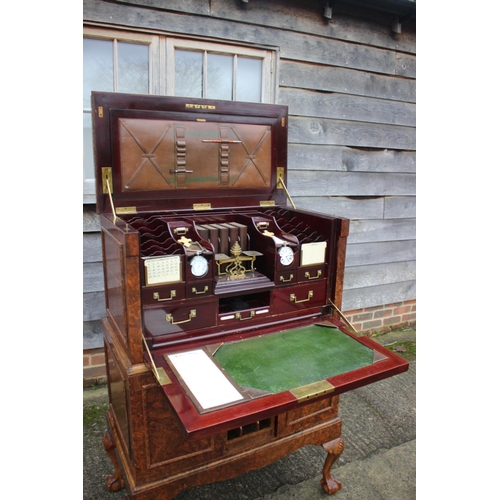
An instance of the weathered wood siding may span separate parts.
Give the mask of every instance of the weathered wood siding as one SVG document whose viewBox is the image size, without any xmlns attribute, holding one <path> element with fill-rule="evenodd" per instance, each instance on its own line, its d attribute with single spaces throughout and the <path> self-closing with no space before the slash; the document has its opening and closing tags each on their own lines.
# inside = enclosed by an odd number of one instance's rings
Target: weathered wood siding
<svg viewBox="0 0 500 500">
<path fill-rule="evenodd" d="M 101 319 L 106 313 L 105 307 L 104 286 L 104 282 L 102 264 L 100 225 L 99 217 L 95 212 L 84 206 L 83 215 L 83 325 L 83 345 L 84 349 L 89 349 L 103 347 L 102 334 Z"/>
<path fill-rule="evenodd" d="M 247 3 L 236 0 L 124 0 L 111 1 L 83 0 L 83 21 L 115 27 L 154 30 L 174 34 L 279 47 L 278 103 L 289 105 L 289 162 L 288 187 L 297 207 L 348 217 L 352 220 L 348 242 L 343 310 L 351 310 L 413 299 L 416 295 L 416 227 L 416 167 L 415 103 L 416 99 L 416 45 L 414 21 L 403 25 L 402 33 L 395 35 L 391 30 L 392 17 L 387 14 L 347 7 L 336 8 L 329 23 L 323 16 L 325 1 L 287 0 L 251 0 Z M 98 222 L 93 213 L 84 211 L 84 348 L 94 347 L 99 344 L 99 318 L 105 313 Z"/>
</svg>

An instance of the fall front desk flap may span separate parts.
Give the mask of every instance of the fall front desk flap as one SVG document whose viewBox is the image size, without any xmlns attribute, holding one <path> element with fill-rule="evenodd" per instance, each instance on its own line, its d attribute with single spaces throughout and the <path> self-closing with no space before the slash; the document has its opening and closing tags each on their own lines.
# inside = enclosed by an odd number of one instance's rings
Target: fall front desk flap
<svg viewBox="0 0 500 500">
<path fill-rule="evenodd" d="M 370 339 L 353 335 L 338 328 L 333 319 L 249 338 L 176 351 L 171 349 L 167 352 L 155 352 L 153 356 L 156 364 L 167 375 L 162 384 L 162 388 L 174 407 L 188 435 L 206 432 L 208 428 L 221 429 L 268 417 L 272 412 L 289 410 L 303 402 L 340 393 L 404 371 L 408 368 L 408 363 Z"/>
</svg>

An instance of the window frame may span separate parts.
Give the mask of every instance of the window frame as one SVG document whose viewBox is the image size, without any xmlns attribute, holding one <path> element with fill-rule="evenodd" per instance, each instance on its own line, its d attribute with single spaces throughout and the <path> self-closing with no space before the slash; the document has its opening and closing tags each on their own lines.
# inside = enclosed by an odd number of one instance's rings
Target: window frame
<svg viewBox="0 0 500 500">
<path fill-rule="evenodd" d="M 205 92 L 207 87 L 207 77 L 206 70 L 208 53 L 227 55 L 235 57 L 247 57 L 262 60 L 261 103 L 274 103 L 276 94 L 273 82 L 275 71 L 274 69 L 275 59 L 274 55 L 277 50 L 257 48 L 235 45 L 222 44 L 220 43 L 170 37 L 166 39 L 166 50 L 167 64 L 171 61 L 171 66 L 174 70 L 169 72 L 165 72 L 166 80 L 166 84 L 165 95 L 175 95 L 175 55 L 175 50 L 187 50 L 203 52 L 203 92 Z M 233 76 L 233 96 L 236 83 L 236 70 Z"/>
<path fill-rule="evenodd" d="M 113 91 L 118 91 L 117 54 L 117 42 L 133 43 L 147 45 L 149 49 L 148 54 L 149 63 L 148 72 L 148 90 L 149 94 L 157 94 L 159 89 L 159 77 L 160 73 L 154 66 L 160 58 L 159 52 L 160 42 L 160 37 L 157 35 L 123 31 L 109 29 L 84 27 L 83 33 L 83 37 L 93 39 L 111 41 L 113 44 L 113 63 L 114 67 L 113 84 Z M 83 172 L 83 204 L 92 204 L 96 202 L 95 189 L 95 177 L 85 177 L 85 169 Z M 83 108 L 83 113 L 91 114 L 91 108 Z"/>
<path fill-rule="evenodd" d="M 175 95 L 175 49 L 203 51 L 205 60 L 208 52 L 228 55 L 250 57 L 262 60 L 262 84 L 261 103 L 276 103 L 277 97 L 277 69 L 279 53 L 278 47 L 270 47 L 245 45 L 235 42 L 226 44 L 216 40 L 210 40 L 206 38 L 186 37 L 164 32 L 140 32 L 93 26 L 83 26 L 83 37 L 104 40 L 113 41 L 113 64 L 117 64 L 116 54 L 117 42 L 136 43 L 149 46 L 149 94 L 156 95 Z M 83 204 L 95 204 L 95 178 L 85 178 L 85 171 L 83 177 Z M 117 79 L 115 75 L 113 81 L 114 91 L 117 91 Z M 83 109 L 83 113 L 90 113 L 91 109 Z"/>
</svg>

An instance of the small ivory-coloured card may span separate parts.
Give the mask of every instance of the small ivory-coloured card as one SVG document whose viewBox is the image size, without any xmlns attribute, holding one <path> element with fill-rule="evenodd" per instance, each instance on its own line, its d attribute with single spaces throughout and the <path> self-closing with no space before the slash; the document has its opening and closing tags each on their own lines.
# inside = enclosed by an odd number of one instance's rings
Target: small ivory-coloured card
<svg viewBox="0 0 500 500">
<path fill-rule="evenodd" d="M 167 283 L 177 282 L 181 281 L 181 260 L 179 255 L 158 257 L 148 259 L 144 262 L 146 270 L 146 282 L 147 286 Z"/>
<path fill-rule="evenodd" d="M 305 243 L 301 245 L 301 266 L 304 266 L 316 264 L 321 264 L 325 262 L 325 254 L 327 243 L 326 241 L 322 242 Z"/>
<path fill-rule="evenodd" d="M 199 349 L 168 355 L 169 360 L 182 378 L 184 382 L 203 409 L 207 409 L 235 402 L 244 398 L 232 384 L 204 350 L 200 349 Z"/>
</svg>

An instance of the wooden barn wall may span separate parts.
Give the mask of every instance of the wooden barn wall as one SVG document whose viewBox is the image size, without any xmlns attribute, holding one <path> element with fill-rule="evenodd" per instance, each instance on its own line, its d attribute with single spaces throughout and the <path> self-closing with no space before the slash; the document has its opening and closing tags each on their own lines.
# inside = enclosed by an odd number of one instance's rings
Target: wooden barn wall
<svg viewBox="0 0 500 500">
<path fill-rule="evenodd" d="M 123 0 L 112 1 L 83 0 L 83 22 L 119 28 L 133 28 L 221 40 L 279 47 L 278 103 L 289 105 L 289 133 L 288 188 L 297 207 L 348 217 L 351 221 L 347 252 L 343 307 L 345 311 L 415 299 L 416 289 L 416 45 L 414 20 L 402 25 L 402 32 L 396 35 L 391 31 L 392 15 L 348 6 L 336 9 L 330 21 L 323 17 L 324 1 L 275 0 L 250 0 L 246 3 L 239 0 Z M 84 349 L 102 346 L 99 320 L 105 314 L 99 231 L 99 222 L 95 213 L 84 205 Z"/>
</svg>

